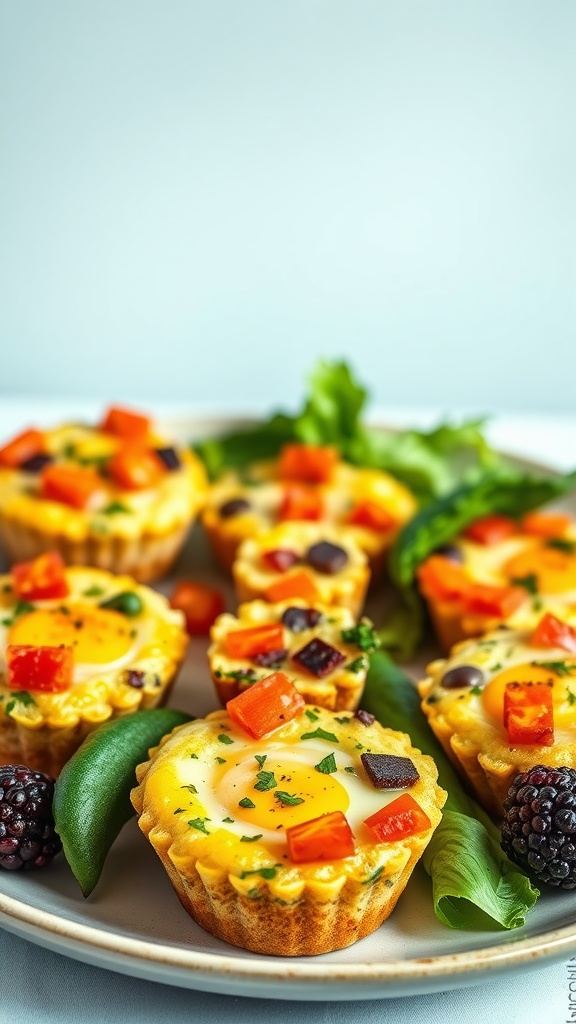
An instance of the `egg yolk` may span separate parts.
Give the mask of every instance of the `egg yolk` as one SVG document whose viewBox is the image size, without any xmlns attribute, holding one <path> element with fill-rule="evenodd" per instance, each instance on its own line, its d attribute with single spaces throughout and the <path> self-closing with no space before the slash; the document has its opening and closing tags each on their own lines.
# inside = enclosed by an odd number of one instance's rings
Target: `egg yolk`
<svg viewBox="0 0 576 1024">
<path fill-rule="evenodd" d="M 560 663 L 575 674 L 560 676 L 548 667 L 527 663 L 508 668 L 493 677 L 483 690 L 482 699 L 486 712 L 502 725 L 504 710 L 504 696 L 506 685 L 513 682 L 528 683 L 553 683 L 552 693 L 555 725 L 573 726 L 576 722 L 576 707 L 570 695 L 576 698 L 576 659 L 566 658 Z"/>
<path fill-rule="evenodd" d="M 311 764 L 268 757 L 261 771 L 253 756 L 224 773 L 216 786 L 216 793 L 219 799 L 237 819 L 241 819 L 258 828 L 265 828 L 269 830 L 284 829 L 327 813 L 339 810 L 345 813 L 350 802 L 347 790 L 333 775 L 320 772 Z M 259 784 L 270 785 L 270 789 L 256 789 Z"/>
<path fill-rule="evenodd" d="M 64 645 L 73 647 L 75 663 L 104 664 L 115 661 L 125 656 L 133 645 L 132 627 L 121 613 L 108 609 L 102 609 L 91 606 L 77 606 L 68 608 L 64 605 L 58 608 L 35 610 L 19 617 L 8 633 L 8 643 L 17 645 L 52 646 Z"/>
<path fill-rule="evenodd" d="M 535 577 L 538 592 L 546 594 L 556 594 L 565 593 L 576 588 L 576 555 L 553 548 L 538 546 L 525 550 L 511 558 L 506 564 L 504 570 L 509 581 L 526 579 L 528 577 Z"/>
</svg>

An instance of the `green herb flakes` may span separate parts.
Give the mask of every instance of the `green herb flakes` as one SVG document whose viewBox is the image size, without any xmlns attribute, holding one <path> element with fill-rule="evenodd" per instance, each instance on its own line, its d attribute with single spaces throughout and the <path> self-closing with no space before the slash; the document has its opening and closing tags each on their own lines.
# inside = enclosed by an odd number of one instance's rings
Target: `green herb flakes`
<svg viewBox="0 0 576 1024">
<path fill-rule="evenodd" d="M 330 753 L 322 759 L 319 763 L 314 766 L 317 771 L 324 774 L 330 774 L 337 771 L 337 767 L 334 754 Z"/>
<path fill-rule="evenodd" d="M 188 821 L 188 825 L 195 829 L 208 835 L 210 834 L 204 822 L 210 819 L 195 818 Z"/>
<path fill-rule="evenodd" d="M 301 735 L 300 739 L 304 740 L 309 739 L 314 739 L 316 738 L 325 740 L 330 742 L 339 743 L 338 738 L 332 733 L 325 730 L 318 726 L 313 732 L 309 732 Z"/>
<path fill-rule="evenodd" d="M 254 786 L 254 789 L 264 792 L 276 788 L 277 784 L 274 774 L 275 773 L 264 770 L 262 770 L 257 773 L 257 781 Z"/>
<path fill-rule="evenodd" d="M 241 842 L 251 843 L 256 841 L 262 838 L 262 834 L 256 834 L 258 835 L 250 836 L 243 835 L 239 838 Z"/>
<path fill-rule="evenodd" d="M 239 806 L 246 809 L 252 809 L 256 807 L 255 803 L 248 797 L 245 797 L 239 801 Z"/>
<path fill-rule="evenodd" d="M 229 736 L 223 733 L 218 735 L 218 741 L 226 745 L 228 745 L 233 744 L 234 740 Z"/>
<path fill-rule="evenodd" d="M 303 803 L 304 799 L 295 795 L 292 795 L 284 791 L 275 790 L 274 797 L 280 801 L 283 805 L 290 806 L 296 806 Z"/>
</svg>

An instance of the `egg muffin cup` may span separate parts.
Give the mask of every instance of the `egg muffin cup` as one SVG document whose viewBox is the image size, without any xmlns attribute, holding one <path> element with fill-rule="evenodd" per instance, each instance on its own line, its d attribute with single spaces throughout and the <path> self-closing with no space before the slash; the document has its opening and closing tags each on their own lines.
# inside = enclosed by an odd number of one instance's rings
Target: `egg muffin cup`
<svg viewBox="0 0 576 1024">
<path fill-rule="evenodd" d="M 65 570 L 69 591 L 68 597 L 37 601 L 24 610 L 11 589 L 11 576 L 0 577 L 0 617 L 5 628 L 4 651 L 0 651 L 0 763 L 25 764 L 32 769 L 45 772 L 55 777 L 89 733 L 104 721 L 142 709 L 154 708 L 166 702 L 189 644 L 181 613 L 171 609 L 163 596 L 127 576 L 116 576 L 102 570 L 71 567 Z M 6 664 L 7 644 L 54 648 L 69 646 L 74 650 L 74 673 L 71 685 L 58 692 L 19 689 L 10 684 Z M 127 593 L 140 602 L 141 611 L 129 617 L 111 608 L 102 609 L 101 603 Z M 107 650 L 112 652 L 111 661 L 106 658 Z"/>
<path fill-rule="evenodd" d="M 260 599 L 273 603 L 294 597 L 302 597 L 311 603 L 348 608 L 356 618 L 361 614 L 370 580 L 370 572 L 367 557 L 351 538 L 346 530 L 315 522 L 291 522 L 279 525 L 269 532 L 243 541 L 233 566 L 233 576 L 238 602 L 245 602 Z M 342 551 L 342 567 L 329 571 L 318 568 L 318 563 L 310 560 L 310 549 L 324 542 Z M 289 551 L 295 560 L 293 565 L 284 572 L 272 567 L 266 562 L 269 552 Z M 279 588 L 283 596 L 275 596 Z"/>
<path fill-rule="evenodd" d="M 130 575 L 142 583 L 163 577 L 177 558 L 195 518 L 204 503 L 208 485 L 203 465 L 191 451 L 166 447 L 166 442 L 151 430 L 138 444 L 102 429 L 72 424 L 39 433 L 42 453 L 16 466 L 3 464 L 0 450 L 0 542 L 11 563 L 29 560 L 46 551 L 58 551 L 67 564 L 86 565 Z"/>
<path fill-rule="evenodd" d="M 385 472 L 354 466 L 337 458 L 328 479 L 309 485 L 317 491 L 323 509 L 316 517 L 319 521 L 346 529 L 353 540 L 368 556 L 372 576 L 378 576 L 383 571 L 389 550 L 398 531 L 417 511 L 416 499 L 405 486 Z M 216 559 L 225 570 L 230 571 L 242 542 L 267 532 L 281 521 L 286 489 L 292 481 L 282 478 L 282 455 L 278 459 L 254 464 L 245 472 L 227 471 L 211 487 L 202 517 L 203 525 Z"/>
<path fill-rule="evenodd" d="M 207 931 L 226 942 L 257 953 L 280 956 L 311 956 L 342 948 L 375 931 L 392 912 L 439 820 L 446 794 L 436 785 L 437 773 L 432 759 L 411 748 L 409 737 L 351 717 L 335 716 L 325 709 L 315 708 L 314 723 L 303 714 L 265 739 L 254 742 L 237 730 L 225 712 L 216 712 L 168 735 L 137 770 L 138 787 L 130 795 L 139 816 L 139 825 L 157 853 L 185 910 Z M 299 790 L 298 769 L 317 792 L 299 817 L 322 815 L 328 788 L 343 790 L 346 778 L 360 806 L 349 809 L 355 838 L 355 854 L 341 859 L 296 863 L 289 860 L 281 822 L 264 827 L 262 817 L 273 813 L 274 793 L 257 793 L 252 784 L 258 766 L 257 757 L 281 777 L 277 759 L 288 758 L 284 786 Z M 389 802 L 398 792 L 374 790 L 360 762 L 359 747 L 410 758 L 420 776 L 410 791 L 431 822 L 428 830 L 390 842 L 377 842 L 361 822 L 366 813 Z M 331 751 L 338 762 L 338 782 L 333 775 L 320 775 L 313 765 Z M 318 728 L 335 737 L 336 743 L 301 737 Z M 253 810 L 241 810 L 240 797 L 246 787 Z M 285 821 L 298 810 L 294 807 L 274 812 Z M 296 748 L 302 761 L 290 760 L 288 752 Z M 226 789 L 233 794 L 228 803 L 220 799 Z"/>
<path fill-rule="evenodd" d="M 498 821 L 502 816 L 504 802 L 513 777 L 538 763 L 552 767 L 576 767 L 576 713 L 571 705 L 576 694 L 576 658 L 567 654 L 565 650 L 536 647 L 531 642 L 532 632 L 500 628 L 479 639 L 470 639 L 456 645 L 449 658 L 433 661 L 427 668 L 427 676 L 418 686 L 424 712 L 431 728 L 446 754 L 480 804 Z M 511 740 L 504 724 L 504 694 L 506 683 L 546 684 L 552 688 L 554 723 L 554 743 L 521 743 Z M 462 667 L 471 682 L 457 685 Z M 572 670 L 574 683 L 569 685 Z M 553 668 L 560 666 L 558 674 Z"/>
<path fill-rule="evenodd" d="M 278 668 L 288 673 L 291 681 L 308 703 L 335 710 L 356 710 L 360 701 L 369 667 L 368 652 L 377 646 L 376 633 L 369 619 L 363 619 L 358 623 L 349 609 L 308 604 L 300 598 L 271 605 L 263 601 L 248 602 L 239 607 L 237 617 L 228 613 L 220 615 L 211 629 L 211 644 L 208 653 L 211 674 L 218 697 L 223 705 L 274 669 Z M 277 626 L 282 628 L 281 648 L 252 656 L 231 656 L 226 645 L 226 637 L 230 632 L 254 629 L 262 626 Z M 303 650 L 314 658 L 314 651 L 307 646 L 314 641 L 320 641 L 333 650 L 323 648 L 320 657 L 327 670 L 320 665 L 316 674 L 293 658 Z M 336 664 L 329 670 L 330 656 Z"/>
</svg>

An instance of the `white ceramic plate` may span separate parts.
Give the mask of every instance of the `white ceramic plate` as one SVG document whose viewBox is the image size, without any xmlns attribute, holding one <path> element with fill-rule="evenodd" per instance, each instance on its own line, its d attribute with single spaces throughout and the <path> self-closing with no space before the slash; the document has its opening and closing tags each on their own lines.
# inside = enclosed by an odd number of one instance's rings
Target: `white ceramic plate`
<svg viewBox="0 0 576 1024">
<path fill-rule="evenodd" d="M 338 1000 L 411 995 L 478 983 L 497 973 L 520 970 L 576 954 L 576 892 L 549 893 L 541 898 L 523 929 L 508 933 L 485 924 L 476 930 L 453 931 L 440 924 L 432 910 L 429 879 L 418 867 L 391 918 L 375 933 L 347 949 L 313 958 L 284 959 L 253 954 L 229 946 L 204 932 L 183 910 L 156 855 L 132 821 L 126 826 L 109 855 L 101 881 L 92 897 L 85 901 L 62 856 L 48 870 L 23 874 L 0 873 L 0 925 L 22 937 L 79 960 L 127 974 L 209 992 L 270 998 Z M 217 706 L 205 659 L 206 642 L 195 640 L 173 694 L 171 704 L 200 717 Z M 198 527 L 193 533 L 176 576 L 191 575 L 206 582 L 216 582 L 228 593 L 230 609 L 234 607 L 232 590 L 214 568 Z M 179 422 L 177 433 L 186 438 L 213 430 L 214 423 Z M 382 620 L 382 597 L 373 594 L 369 611 Z M 159 588 L 168 592 L 174 581 L 170 580 Z"/>
</svg>

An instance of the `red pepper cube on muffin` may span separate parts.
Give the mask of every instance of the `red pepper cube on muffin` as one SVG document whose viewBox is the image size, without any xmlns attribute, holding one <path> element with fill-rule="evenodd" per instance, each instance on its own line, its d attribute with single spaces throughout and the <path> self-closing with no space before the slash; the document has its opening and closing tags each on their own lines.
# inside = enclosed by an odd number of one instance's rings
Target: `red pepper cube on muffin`
<svg viewBox="0 0 576 1024">
<path fill-rule="evenodd" d="M 34 563 L 16 565 L 11 574 L 0 576 L 0 763 L 23 764 L 56 777 L 89 732 L 104 721 L 143 708 L 153 708 L 165 701 L 186 652 L 187 638 L 182 613 L 171 609 L 162 595 L 126 576 L 118 576 L 93 568 L 63 567 L 58 558 L 41 555 Z"/>
<path fill-rule="evenodd" d="M 553 767 L 576 767 L 576 653 L 553 641 L 553 635 L 539 624 L 535 630 L 514 630 L 501 627 L 478 639 L 472 638 L 455 646 L 448 659 L 432 662 L 428 667 L 428 676 L 419 686 L 423 710 L 435 735 L 481 804 L 495 817 L 501 816 L 508 789 L 515 775 L 538 763 Z M 565 630 L 556 631 L 562 641 Z"/>
<path fill-rule="evenodd" d="M 370 576 L 370 572 L 366 556 L 346 531 L 323 523 L 298 522 L 281 524 L 268 533 L 243 541 L 232 569 L 238 598 L 242 602 L 260 598 L 272 603 L 299 598 L 310 602 L 349 608 L 355 615 L 359 615 L 363 606 Z M 289 568 L 275 567 L 269 558 L 270 552 L 291 551 L 294 557 Z"/>
<path fill-rule="evenodd" d="M 208 932 L 231 944 L 265 955 L 306 956 L 343 948 L 377 929 L 388 918 L 438 823 L 446 794 L 438 786 L 434 761 L 411 747 L 408 737 L 350 714 L 341 716 L 321 707 L 298 706 L 299 695 L 283 676 L 280 688 L 290 707 L 285 721 L 278 718 L 278 682 L 264 679 L 229 702 L 229 707 L 254 697 L 247 723 L 221 710 L 183 726 L 165 738 L 137 770 L 138 785 L 130 794 L 142 829 L 161 860 L 185 910 Z M 383 754 L 412 762 L 415 772 L 413 785 L 403 790 L 400 800 L 409 792 L 411 821 L 405 806 L 395 812 L 398 791 L 375 788 L 365 772 L 359 751 Z M 367 823 L 376 815 L 386 817 L 390 825 L 382 839 Z"/>
<path fill-rule="evenodd" d="M 208 485 L 203 465 L 188 449 L 171 447 L 156 431 L 148 416 L 117 407 L 110 409 L 99 426 L 71 424 L 44 431 L 27 430 L 0 448 L 0 543 L 11 561 L 22 562 L 47 551 L 57 551 L 67 564 L 84 564 L 128 574 L 143 582 L 159 578 L 167 572 L 182 547 L 191 524 L 204 503 Z"/>
<path fill-rule="evenodd" d="M 387 473 L 351 465 L 339 458 L 334 447 L 290 443 L 283 448 L 277 459 L 254 464 L 243 472 L 227 471 L 211 487 L 203 517 L 203 524 L 216 556 L 224 568 L 231 569 L 241 542 L 271 529 L 280 522 L 320 522 L 344 528 L 367 555 L 373 574 L 382 571 L 388 551 L 398 531 L 416 511 L 416 501 L 408 489 Z"/>
<path fill-rule="evenodd" d="M 324 606 L 295 599 L 273 604 L 258 600 L 242 604 L 238 610 L 238 617 L 224 613 L 216 621 L 211 631 L 212 643 L 208 652 L 211 674 L 219 697 L 223 704 L 274 669 L 285 672 L 306 702 L 336 710 L 355 710 L 360 700 L 368 669 L 368 654 L 379 645 L 376 631 L 368 619 L 357 621 L 349 609 Z"/>
<path fill-rule="evenodd" d="M 576 524 L 563 513 L 533 512 L 518 521 L 499 515 L 486 516 L 473 522 L 448 545 L 434 553 L 421 564 L 417 574 L 420 590 L 426 601 L 442 649 L 447 653 L 453 645 L 466 637 L 479 636 L 502 622 L 516 629 L 533 628 L 545 610 L 561 617 L 563 609 L 576 605 Z"/>
</svg>

